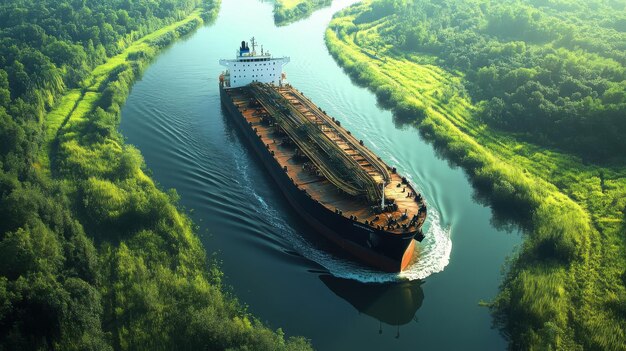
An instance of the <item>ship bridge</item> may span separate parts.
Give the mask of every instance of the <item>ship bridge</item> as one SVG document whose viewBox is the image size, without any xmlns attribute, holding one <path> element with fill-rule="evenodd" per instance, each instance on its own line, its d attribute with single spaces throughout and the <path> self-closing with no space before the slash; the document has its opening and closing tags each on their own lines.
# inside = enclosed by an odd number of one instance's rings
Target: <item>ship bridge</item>
<svg viewBox="0 0 626 351">
<path fill-rule="evenodd" d="M 289 56 L 277 58 L 271 56 L 270 52 L 263 50 L 262 45 L 260 53 L 257 53 L 256 48 L 257 44 L 253 36 L 250 40 L 251 49 L 246 41 L 241 41 L 241 45 L 237 50 L 235 59 L 223 59 L 219 61 L 220 65 L 227 67 L 228 69 L 220 75 L 220 84 L 227 88 L 234 88 L 248 85 L 253 82 L 270 83 L 278 86 L 282 85 L 284 79 L 283 68 L 290 60 Z"/>
</svg>

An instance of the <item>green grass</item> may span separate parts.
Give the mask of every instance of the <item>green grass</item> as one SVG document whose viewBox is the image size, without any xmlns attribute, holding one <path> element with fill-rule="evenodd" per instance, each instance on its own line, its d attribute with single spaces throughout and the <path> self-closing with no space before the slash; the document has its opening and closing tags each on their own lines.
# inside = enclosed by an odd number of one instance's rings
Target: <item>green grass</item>
<svg viewBox="0 0 626 351">
<path fill-rule="evenodd" d="M 46 115 L 44 139 L 45 137 L 44 146 L 40 150 L 38 154 L 38 162 L 34 163 L 36 167 L 42 170 L 49 170 L 50 166 L 50 159 L 49 159 L 52 143 L 56 137 L 59 130 L 74 110 L 77 105 L 81 100 L 82 94 L 80 89 L 73 89 L 66 92 L 64 96 L 60 100 L 55 108 Z"/>
<path fill-rule="evenodd" d="M 59 99 L 59 103 L 45 117 L 46 139 L 38 160 L 37 166 L 44 170 L 48 169 L 50 164 L 49 156 L 52 144 L 59 132 L 67 123 L 71 124 L 84 121 L 87 114 L 95 109 L 97 103 L 101 97 L 101 92 L 107 79 L 118 67 L 129 63 L 128 56 L 138 52 L 146 52 L 150 58 L 156 54 L 156 49 L 149 44 L 149 42 L 174 31 L 178 28 L 192 21 L 202 21 L 199 10 L 184 19 L 155 31 L 135 41 L 119 54 L 110 58 L 104 63 L 94 68 L 90 74 L 83 83 L 84 89 L 73 89 L 68 91 Z"/>
<path fill-rule="evenodd" d="M 83 83 L 84 89 L 72 89 L 67 91 L 52 110 L 47 113 L 44 124 L 45 128 L 45 142 L 39 153 L 35 167 L 45 172 L 49 171 L 51 147 L 59 131 L 71 118 L 73 122 L 84 120 L 85 115 L 94 109 L 96 102 L 101 98 L 102 85 L 112 72 L 120 66 L 128 63 L 128 55 L 139 52 L 147 52 L 151 58 L 157 51 L 148 43 L 152 40 L 171 32 L 192 21 L 201 21 L 200 12 L 197 11 L 184 19 L 162 28 L 143 37 L 130 44 L 123 52 L 109 59 L 104 63 L 94 68 L 90 74 Z"/>
<path fill-rule="evenodd" d="M 626 311 L 626 292 L 622 281 L 626 267 L 624 236 L 624 210 L 626 206 L 626 166 L 605 167 L 584 163 L 577 157 L 521 141 L 511 135 L 495 131 L 476 119 L 477 110 L 462 90 L 463 75 L 430 64 L 433 58 L 414 55 L 408 58 L 385 44 L 380 35 L 381 30 L 394 25 L 392 16 L 370 23 L 356 25 L 352 22 L 368 3 L 341 13 L 332 21 L 326 33 L 326 41 L 332 55 L 356 81 L 371 88 L 383 104 L 415 124 L 426 137 L 445 147 L 448 156 L 466 168 L 476 186 L 488 195 L 496 207 L 505 207 L 524 216 L 517 219 L 530 227 L 525 242 L 512 263 L 494 307 L 497 316 L 504 316 L 508 331 L 522 336 L 532 347 L 569 349 L 580 345 L 609 349 L 624 349 L 626 324 L 618 311 Z"/>
<path fill-rule="evenodd" d="M 167 34 L 172 33 L 178 28 L 192 21 L 202 21 L 200 11 L 197 11 L 180 21 L 155 31 L 139 39 L 126 48 L 122 53 L 110 58 L 104 63 L 95 68 L 89 77 L 85 80 L 84 85 L 88 87 L 89 90 L 96 91 L 100 90 L 102 84 L 112 71 L 121 65 L 127 63 L 128 55 L 134 53 L 142 51 L 145 52 L 149 52 L 154 56 L 155 48 L 150 45 L 149 42 Z"/>
<path fill-rule="evenodd" d="M 331 0 L 276 0 L 274 7 L 274 18 L 276 25 L 281 26 L 303 19 L 307 17 L 316 10 L 322 8 L 331 4 Z"/>
<path fill-rule="evenodd" d="M 276 5 L 285 9 L 290 9 L 295 7 L 299 4 L 304 2 L 307 0 L 276 0 Z"/>
<path fill-rule="evenodd" d="M 76 125 L 86 121 L 89 113 L 95 110 L 102 97 L 102 93 L 115 73 L 124 69 L 134 61 L 130 59 L 129 55 L 141 53 L 150 58 L 155 56 L 158 49 L 151 45 L 151 42 L 170 34 L 194 21 L 202 23 L 201 13 L 199 9 L 180 21 L 171 24 L 142 37 L 131 43 L 119 54 L 110 58 L 102 64 L 94 68 L 90 74 L 82 83 L 83 89 L 73 89 L 66 92 L 59 100 L 56 106 L 46 115 L 44 123 L 45 131 L 45 141 L 38 155 L 38 160 L 35 164 L 36 168 L 50 176 L 51 166 L 50 156 L 55 152 L 54 147 L 59 145 L 59 137 L 62 133 L 65 140 L 69 140 L 76 136 L 72 130 Z M 88 150 L 83 149 L 76 143 L 69 146 L 77 153 L 77 157 L 93 157 L 94 155 L 89 156 Z M 140 178 L 149 179 L 144 174 Z"/>
<path fill-rule="evenodd" d="M 58 130 L 74 110 L 77 104 L 81 100 L 82 94 L 80 89 L 72 89 L 63 96 L 56 108 L 49 112 L 46 118 L 46 130 L 45 137 L 48 142 L 54 139 Z"/>
<path fill-rule="evenodd" d="M 74 110 L 69 117 L 67 123 L 72 124 L 87 120 L 86 119 L 86 115 L 90 112 L 93 111 L 95 107 L 101 96 L 101 94 L 95 92 L 87 91 L 82 97 L 78 104 Z"/>
<path fill-rule="evenodd" d="M 131 145 L 125 145 L 123 137 L 117 131 L 122 105 L 129 94 L 132 85 L 159 50 L 202 23 L 198 13 L 130 44 L 126 50 L 96 68 L 84 83 L 83 89 L 69 91 L 46 117 L 46 143 L 38 164 L 42 175 L 56 180 L 71 203 L 70 207 L 84 230 L 98 244 L 99 288 L 105 308 L 100 320 L 116 349 L 214 349 L 311 350 L 309 343 L 301 338 L 285 338 L 282 330 L 272 331 L 247 312 L 244 306 L 222 288 L 221 281 L 222 274 L 216 264 L 208 262 L 205 250 L 195 232 L 196 227 L 185 213 L 178 208 L 175 191 L 163 192 L 154 181 L 145 174 L 145 165 L 139 151 Z"/>
</svg>

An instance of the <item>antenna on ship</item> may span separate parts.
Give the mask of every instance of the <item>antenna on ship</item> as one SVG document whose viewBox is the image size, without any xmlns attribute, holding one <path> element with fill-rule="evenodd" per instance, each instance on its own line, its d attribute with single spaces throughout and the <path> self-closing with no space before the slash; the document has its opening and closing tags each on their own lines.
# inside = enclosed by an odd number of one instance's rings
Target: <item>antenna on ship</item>
<svg viewBox="0 0 626 351">
<path fill-rule="evenodd" d="M 261 55 L 264 55 L 263 45 L 261 45 Z"/>
<path fill-rule="evenodd" d="M 252 47 L 252 51 L 253 55 L 256 53 L 256 49 L 255 51 L 256 46 L 256 42 L 254 37 L 252 37 L 251 40 Z"/>
</svg>

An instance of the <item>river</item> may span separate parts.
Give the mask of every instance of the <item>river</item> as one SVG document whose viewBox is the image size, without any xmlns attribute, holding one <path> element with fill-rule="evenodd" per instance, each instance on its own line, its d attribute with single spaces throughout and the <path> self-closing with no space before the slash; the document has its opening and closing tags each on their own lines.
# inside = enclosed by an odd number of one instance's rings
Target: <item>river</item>
<svg viewBox="0 0 626 351">
<path fill-rule="evenodd" d="M 287 335 L 301 335 L 311 339 L 314 346 L 321 350 L 405 350 L 409 348 L 431 350 L 493 350 L 506 348 L 506 342 L 493 325 L 488 308 L 479 306 L 479 302 L 492 300 L 497 293 L 503 263 L 521 239 L 517 230 L 506 230 L 494 223 L 491 209 L 478 202 L 465 173 L 441 157 L 431 145 L 422 140 L 415 128 L 397 123 L 390 112 L 377 106 L 373 93 L 354 84 L 328 53 L 322 36 L 333 14 L 355 1 L 334 1 L 331 7 L 317 11 L 309 18 L 285 27 L 276 27 L 273 22 L 272 4 L 255 0 L 224 0 L 217 20 L 164 51 L 145 72 L 143 78 L 136 83 L 123 109 L 120 129 L 129 142 L 140 149 L 155 180 L 165 189 L 175 188 L 181 197 L 181 203 L 199 226 L 199 234 L 208 253 L 217 252 L 227 283 L 253 314 L 274 328 L 281 327 Z M 217 76 L 224 69 L 217 64 L 220 58 L 233 58 L 240 42 L 253 37 L 275 56 L 290 56 L 291 61 L 285 68 L 288 81 L 334 117 L 388 163 L 395 166 L 424 194 L 429 206 L 429 218 L 425 226 L 427 238 L 418 247 L 420 260 L 400 276 L 374 272 L 343 257 L 322 241 L 294 212 L 220 107 Z"/>
</svg>

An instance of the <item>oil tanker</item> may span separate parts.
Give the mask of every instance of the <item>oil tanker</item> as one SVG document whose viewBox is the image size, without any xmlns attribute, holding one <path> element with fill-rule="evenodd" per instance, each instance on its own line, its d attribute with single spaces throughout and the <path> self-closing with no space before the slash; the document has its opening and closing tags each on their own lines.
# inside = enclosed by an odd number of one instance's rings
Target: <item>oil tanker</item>
<svg viewBox="0 0 626 351">
<path fill-rule="evenodd" d="M 424 238 L 422 229 L 427 213 L 426 201 L 396 169 L 386 164 L 342 126 L 340 121 L 330 116 L 287 82 L 282 68 L 290 61 L 289 57 L 274 57 L 261 47 L 259 54 L 253 37 L 250 42 L 242 41 L 233 59 L 221 59 L 220 64 L 228 68 L 219 75 L 219 89 L 222 106 L 241 132 L 244 138 L 260 159 L 290 204 L 311 227 L 361 262 L 389 273 L 402 271 L 415 260 L 415 244 Z"/>
</svg>

